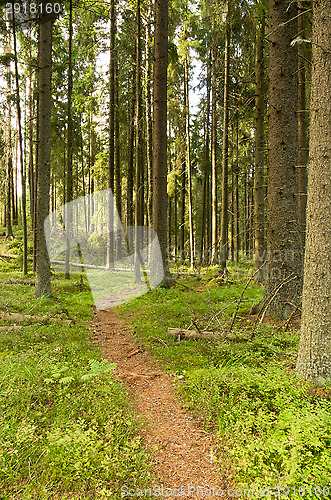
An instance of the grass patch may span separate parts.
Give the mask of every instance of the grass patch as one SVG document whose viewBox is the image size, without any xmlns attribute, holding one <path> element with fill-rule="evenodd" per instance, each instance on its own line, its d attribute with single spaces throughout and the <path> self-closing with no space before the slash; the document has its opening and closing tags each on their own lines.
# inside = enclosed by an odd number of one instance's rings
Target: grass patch
<svg viewBox="0 0 331 500">
<path fill-rule="evenodd" d="M 286 487 L 292 488 L 290 497 L 302 499 L 303 494 L 298 493 L 298 485 L 307 488 L 330 485 L 331 455 L 330 447 L 331 425 L 331 402 L 312 390 L 309 384 L 303 384 L 296 378 L 293 370 L 298 347 L 299 333 L 295 331 L 282 332 L 277 325 L 261 325 L 255 338 L 251 338 L 252 322 L 245 316 L 251 305 L 262 297 L 262 289 L 254 284 L 250 285 L 239 308 L 238 318 L 229 340 L 222 333 L 229 325 L 237 303 L 230 304 L 239 298 L 247 278 L 243 279 L 237 275 L 227 286 L 209 274 L 203 276 L 182 278 L 171 290 L 158 289 L 119 308 L 120 314 L 132 322 L 138 336 L 160 361 L 164 367 L 179 375 L 178 388 L 182 398 L 193 412 L 204 421 L 205 425 L 217 432 L 225 454 L 230 457 L 235 470 L 233 481 L 244 488 L 281 487 L 286 495 Z M 167 333 L 168 327 L 189 328 L 193 318 L 200 328 L 219 331 L 221 337 L 214 339 L 178 342 Z"/>
<path fill-rule="evenodd" d="M 90 342 L 88 325 L 91 320 L 92 298 L 85 280 L 82 286 L 79 280 L 66 281 L 56 276 L 53 283 L 54 300 L 33 297 L 34 287 L 27 285 L 1 283 L 0 309 L 5 311 L 70 319 L 75 323 L 71 327 L 49 322 L 21 323 L 21 329 L 0 329 L 0 492 L 0 497 L 8 499 L 56 499 L 121 498 L 121 487 L 142 488 L 151 482 L 150 464 L 151 458 L 145 450 L 139 434 L 140 424 L 128 402 L 128 397 L 123 385 L 113 374 L 114 366 L 103 360 L 99 350 Z M 16 271 L 2 263 L 1 279 L 22 277 Z M 0 320 L 0 327 L 10 327 L 9 320 Z"/>
</svg>

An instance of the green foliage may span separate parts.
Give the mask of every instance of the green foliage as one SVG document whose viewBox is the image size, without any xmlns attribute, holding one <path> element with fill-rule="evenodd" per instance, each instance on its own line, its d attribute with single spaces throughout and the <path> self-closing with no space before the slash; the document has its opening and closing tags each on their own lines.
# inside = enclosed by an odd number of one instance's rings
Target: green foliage
<svg viewBox="0 0 331 500">
<path fill-rule="evenodd" d="M 190 408 L 195 411 L 200 407 L 207 423 L 216 427 L 221 438 L 227 440 L 225 449 L 237 471 L 236 479 L 245 487 L 262 487 L 279 484 L 294 485 L 302 481 L 303 476 L 310 478 L 310 484 L 327 485 L 331 463 L 330 441 L 331 429 L 331 402 L 326 400 L 313 400 L 307 397 L 307 385 L 300 384 L 293 374 L 285 370 L 281 365 L 271 364 L 262 370 L 236 364 L 232 366 L 191 372 L 187 376 L 187 381 L 180 388 Z"/>
<path fill-rule="evenodd" d="M 130 314 L 138 335 L 162 361 L 164 366 L 176 373 L 179 392 L 189 408 L 203 421 L 206 427 L 217 432 L 219 439 L 219 448 L 230 458 L 235 470 L 233 480 L 238 486 L 246 488 L 276 487 L 280 484 L 291 488 L 302 484 L 307 488 L 329 484 L 329 473 L 331 469 L 330 439 L 331 433 L 331 402 L 314 393 L 308 384 L 300 383 L 292 371 L 298 346 L 299 334 L 294 331 L 284 332 L 273 325 L 262 325 L 255 338 L 251 338 L 252 323 L 244 314 L 261 295 L 261 289 L 254 285 L 249 286 L 239 309 L 237 321 L 229 339 L 225 334 L 237 303 L 230 304 L 238 299 L 247 279 L 239 278 L 246 270 L 242 267 L 235 278 L 232 272 L 231 284 L 226 285 L 215 278 L 216 269 L 212 269 L 204 276 L 181 279 L 172 290 L 155 290 L 149 294 L 121 307 L 121 314 Z M 178 342 L 167 334 L 168 327 L 188 328 L 191 324 L 192 317 L 202 330 L 210 323 L 208 330 L 220 331 L 220 336 L 214 339 Z M 292 491 L 291 498 L 299 498 Z M 214 320 L 216 314 L 220 324 Z"/>
<path fill-rule="evenodd" d="M 45 322 L 23 323 L 21 331 L 12 329 L 0 331 L 0 484 L 1 498 L 40 498 L 45 499 L 84 498 L 121 498 L 120 486 L 127 484 L 143 488 L 150 479 L 149 466 L 150 458 L 145 451 L 139 435 L 139 423 L 128 403 L 127 394 L 122 384 L 114 375 L 115 364 L 101 359 L 99 350 L 90 343 L 87 326 L 91 318 L 92 299 L 89 292 L 81 290 L 81 285 L 65 281 L 56 276 L 53 285 L 55 300 L 34 298 L 32 286 L 17 284 L 2 284 L 0 308 L 14 312 L 73 319 L 75 323 L 71 326 Z M 0 277 L 18 278 L 17 273 L 8 271 Z M 11 322 L 1 320 L 1 326 L 9 326 Z"/>
</svg>

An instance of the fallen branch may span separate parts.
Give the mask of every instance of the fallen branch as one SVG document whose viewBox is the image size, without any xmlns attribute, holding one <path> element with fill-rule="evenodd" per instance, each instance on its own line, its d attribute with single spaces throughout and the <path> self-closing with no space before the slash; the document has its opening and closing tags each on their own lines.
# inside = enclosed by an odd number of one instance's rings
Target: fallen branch
<svg viewBox="0 0 331 500">
<path fill-rule="evenodd" d="M 18 258 L 18 255 L 10 254 L 4 254 L 0 253 L 0 257 L 5 258 L 10 258 L 14 259 Z"/>
<path fill-rule="evenodd" d="M 9 280 L 1 279 L 0 278 L 0 283 L 13 284 L 24 284 L 33 286 L 35 285 L 35 281 L 23 280 L 7 279 Z"/>
<path fill-rule="evenodd" d="M 300 301 L 300 302 L 295 308 L 292 312 L 285 324 L 284 327 L 283 331 L 285 332 L 287 329 L 294 315 L 301 305 L 302 305 L 302 301 Z"/>
<path fill-rule="evenodd" d="M 4 320 L 23 322 L 25 321 L 34 322 L 53 322 L 65 325 L 71 325 L 75 322 L 73 320 L 57 318 L 56 317 L 42 316 L 38 316 L 28 315 L 17 313 L 10 313 L 0 312 L 0 318 Z"/>
<path fill-rule="evenodd" d="M 219 333 L 217 333 L 209 331 L 202 331 L 192 330 L 177 328 L 168 328 L 168 333 L 173 336 L 178 338 L 176 339 L 180 340 L 187 339 L 195 339 L 195 340 L 203 338 L 214 338 L 219 336 Z"/>
<path fill-rule="evenodd" d="M 17 259 L 19 256 L 20 255 L 8 254 L 4 254 L 0 253 L 0 257 L 5 258 L 13 259 Z M 32 261 L 33 259 L 32 257 L 28 257 L 27 260 Z"/>
<path fill-rule="evenodd" d="M 262 324 L 264 317 L 269 306 L 272 301 L 273 301 L 277 294 L 284 284 L 286 284 L 298 277 L 292 275 L 295 273 L 291 273 L 288 277 L 285 278 L 276 286 L 271 295 L 269 299 L 264 302 L 257 316 L 255 324 L 251 334 L 251 338 L 255 338 L 255 332 L 260 313 L 263 311 L 263 313 L 260 319 L 260 325 Z"/>
<path fill-rule="evenodd" d="M 229 333 L 231 332 L 239 309 L 240 304 L 242 301 L 243 296 L 245 291 L 255 275 L 261 270 L 264 265 L 264 263 L 260 268 L 255 271 L 250 277 L 245 286 L 238 301 L 237 306 L 232 319 L 228 332 Z"/>
<path fill-rule="evenodd" d="M 9 326 L 1 326 L 0 328 L 0 332 L 7 331 L 16 330 L 20 330 L 23 328 L 20 326 L 16 325 L 13 325 Z"/>
</svg>

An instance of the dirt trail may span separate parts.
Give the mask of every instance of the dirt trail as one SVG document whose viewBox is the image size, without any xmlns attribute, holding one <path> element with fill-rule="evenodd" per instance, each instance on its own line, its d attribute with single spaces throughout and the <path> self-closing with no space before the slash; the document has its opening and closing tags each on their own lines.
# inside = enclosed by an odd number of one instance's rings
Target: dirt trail
<svg viewBox="0 0 331 500">
<path fill-rule="evenodd" d="M 96 342 L 101 346 L 104 358 L 117 364 L 116 373 L 126 384 L 130 391 L 135 409 L 142 416 L 146 423 L 142 431 L 146 445 L 155 452 L 156 457 L 153 469 L 158 481 L 156 485 L 159 493 L 164 487 L 164 497 L 171 500 L 177 498 L 195 499 L 207 497 L 211 498 L 226 497 L 225 488 L 213 459 L 216 446 L 216 439 L 203 431 L 199 425 L 182 406 L 176 396 L 174 388 L 174 379 L 162 371 L 152 356 L 139 345 L 128 327 L 118 319 L 112 310 L 96 312 L 93 330 Z M 160 493 L 159 498 L 163 498 Z"/>
</svg>

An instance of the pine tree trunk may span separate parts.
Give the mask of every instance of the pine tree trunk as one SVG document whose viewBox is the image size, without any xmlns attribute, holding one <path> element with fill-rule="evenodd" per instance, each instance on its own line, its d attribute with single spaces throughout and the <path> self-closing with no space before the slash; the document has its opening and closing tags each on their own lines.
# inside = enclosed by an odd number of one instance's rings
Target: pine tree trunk
<svg viewBox="0 0 331 500">
<path fill-rule="evenodd" d="M 190 266 L 192 270 L 194 267 L 194 244 L 193 221 L 192 194 L 192 168 L 191 164 L 190 141 L 190 122 L 189 99 L 188 69 L 188 56 L 186 56 L 184 63 L 184 97 L 185 119 L 185 127 L 186 149 L 186 162 L 188 174 L 188 200 L 189 222 L 190 253 Z"/>
<path fill-rule="evenodd" d="M 37 75 L 37 81 L 36 85 L 38 89 L 36 103 L 36 110 L 37 114 L 36 121 L 36 133 L 35 156 L 35 171 L 34 194 L 34 204 L 33 208 L 34 212 L 34 220 L 33 243 L 33 272 L 36 272 L 37 268 L 37 242 L 38 238 L 37 231 L 37 218 L 38 220 L 37 210 L 38 183 L 39 151 L 39 128 L 40 130 L 39 123 L 39 69 Z"/>
<path fill-rule="evenodd" d="M 330 6 L 329 0 L 316 0 L 314 4 L 313 17 L 313 64 L 312 69 L 310 139 L 309 148 L 310 154 L 309 163 L 306 243 L 305 254 L 301 336 L 297 364 L 297 373 L 300 377 L 313 379 L 317 385 L 323 385 L 324 381 L 331 381 L 331 309 L 330 305 L 331 273 L 330 269 L 331 255 L 331 147 L 331 88 L 330 84 L 331 66 L 331 39 Z"/>
<path fill-rule="evenodd" d="M 6 237 L 8 239 L 13 239 L 12 220 L 12 175 L 12 150 L 11 127 L 11 72 L 10 63 L 8 60 L 6 74 L 7 72 L 7 112 L 6 135 L 6 170 L 5 193 L 5 215 Z M 7 45 L 6 52 L 11 52 L 10 44 Z"/>
<path fill-rule="evenodd" d="M 119 103 L 119 91 L 118 68 L 118 53 L 116 44 L 115 40 L 115 79 L 114 83 L 115 101 L 115 118 L 114 130 L 115 138 L 114 136 L 115 146 L 114 144 L 115 152 L 115 179 L 116 187 L 115 185 L 116 205 L 117 212 L 120 222 L 122 219 L 122 191 L 121 174 L 120 151 L 120 129 L 119 118 L 120 114 Z M 122 258 L 122 232 L 118 230 L 116 241 L 116 259 L 119 260 Z M 115 29 L 117 33 L 117 27 L 115 24 Z"/>
<path fill-rule="evenodd" d="M 212 119 L 211 130 L 211 264 L 215 264 L 217 260 L 218 242 L 217 212 L 218 205 L 217 202 L 217 99 L 216 94 L 217 90 L 216 85 L 216 64 L 217 50 L 214 40 L 212 48 L 211 80 L 211 93 L 212 97 L 211 108 Z M 214 30 L 214 20 L 213 22 L 213 32 Z"/>
<path fill-rule="evenodd" d="M 181 166 L 181 186 L 180 209 L 180 258 L 181 264 L 185 264 L 185 216 L 186 194 L 186 156 L 181 150 L 180 152 L 182 157 Z"/>
<path fill-rule="evenodd" d="M 129 133 L 128 154 L 127 177 L 127 200 L 126 211 L 127 214 L 126 219 L 126 225 L 129 227 L 133 226 L 133 196 L 134 174 L 134 140 L 135 136 L 134 125 L 135 114 L 136 100 L 136 94 L 135 90 L 136 86 L 136 69 L 134 68 L 132 79 L 132 93 L 131 104 L 129 112 Z M 133 248 L 133 241 L 128 242 L 131 252 Z M 131 236 L 132 232 L 128 235 Z"/>
<path fill-rule="evenodd" d="M 21 110 L 20 99 L 19 82 L 18 65 L 17 54 L 16 33 L 15 16 L 13 22 L 13 38 L 14 44 L 15 66 L 16 94 L 17 113 L 18 131 L 18 136 L 20 155 L 20 171 L 21 175 L 22 197 L 22 217 L 23 239 L 23 275 L 27 275 L 27 230 L 26 207 L 26 179 L 24 161 L 23 143 L 23 139 L 21 121 Z"/>
<path fill-rule="evenodd" d="M 34 219 L 34 206 L 35 200 L 34 196 L 35 192 L 34 185 L 34 168 L 33 145 L 33 108 L 34 100 L 33 102 L 32 83 L 32 70 L 30 67 L 29 78 L 29 169 L 28 173 L 29 181 L 30 205 L 30 215 L 31 221 L 32 231 L 34 231 L 35 224 Z M 30 59 L 32 58 L 31 53 L 31 44 L 30 47 Z"/>
<path fill-rule="evenodd" d="M 114 184 L 115 162 L 114 122 L 115 112 L 115 42 L 115 29 L 116 25 L 115 6 L 115 0 L 111 0 L 110 7 L 110 54 L 109 77 L 109 123 L 108 127 L 109 133 L 108 171 L 108 186 L 109 190 L 108 195 L 108 215 L 107 244 L 106 267 L 108 269 L 113 268 L 114 264 Z"/>
<path fill-rule="evenodd" d="M 231 10 L 230 0 L 227 0 L 227 4 L 226 8 L 227 12 L 226 23 L 226 33 L 224 55 L 224 91 L 223 114 L 223 143 L 222 166 L 222 198 L 221 221 L 220 255 L 220 268 L 225 271 L 228 253 L 228 135 L 229 113 L 229 89 L 230 43 L 230 16 Z"/>
<path fill-rule="evenodd" d="M 152 139 L 153 141 L 152 132 L 152 106 L 151 83 L 151 51 L 150 47 L 151 41 L 151 20 L 152 10 L 151 6 L 152 0 L 149 0 L 148 7 L 146 27 L 145 50 L 146 78 L 146 135 L 147 159 L 148 192 L 147 205 L 148 224 L 152 224 L 153 217 L 152 212 L 153 200 L 153 160 Z"/>
<path fill-rule="evenodd" d="M 236 262 L 238 265 L 239 261 L 240 249 L 241 249 L 240 244 L 240 212 L 239 189 L 239 119 L 237 114 L 236 123 L 236 159 L 235 182 L 235 221 L 236 243 Z"/>
<path fill-rule="evenodd" d="M 204 179 L 203 190 L 202 213 L 201 229 L 200 252 L 200 264 L 202 265 L 205 260 L 208 249 L 208 234 L 210 221 L 209 218 L 209 188 L 210 166 L 210 55 L 208 55 L 207 72 L 206 106 L 205 125 L 205 133 L 204 156 Z"/>
<path fill-rule="evenodd" d="M 302 289 L 302 244 L 299 220 L 297 196 L 298 190 L 297 164 L 298 160 L 297 96 L 297 51 L 295 47 L 291 47 L 291 41 L 297 36 L 297 7 L 292 1 L 289 5 L 288 0 L 269 0 L 269 124 L 268 129 L 269 137 L 268 174 L 267 218 L 267 261 L 264 299 L 269 302 L 268 313 L 279 319 L 287 319 L 295 307 L 301 301 Z"/>
<path fill-rule="evenodd" d="M 168 286 L 171 281 L 167 258 L 167 73 L 168 51 L 168 0 L 156 0 L 155 5 L 155 53 L 153 77 L 154 104 L 153 123 L 153 226 L 158 236 L 162 257 L 164 273 L 163 285 Z"/>
<path fill-rule="evenodd" d="M 72 93 L 73 87 L 72 64 L 72 39 L 73 35 L 72 16 L 72 0 L 70 0 L 69 5 L 69 50 L 68 57 L 69 55 L 68 78 L 68 100 L 67 107 L 68 111 L 67 126 L 67 154 L 66 177 L 66 201 L 67 205 L 66 210 L 66 244 L 65 267 L 65 279 L 70 279 L 70 273 L 69 264 L 70 256 L 70 239 L 72 235 L 73 216 L 72 211 L 72 206 L 70 203 L 73 198 L 73 185 L 72 162 L 73 157 L 72 150 L 72 135 L 73 131 L 72 118 Z"/>
<path fill-rule="evenodd" d="M 265 205 L 264 201 L 265 195 L 264 164 L 264 69 L 264 47 L 265 25 L 265 11 L 262 16 L 257 26 L 255 56 L 255 161 L 254 184 L 254 252 L 255 268 L 256 272 L 263 265 L 265 258 L 264 214 L 265 210 Z M 258 283 L 262 283 L 264 278 L 264 272 L 261 268 L 254 279 Z"/>
<path fill-rule="evenodd" d="M 50 263 L 47 248 L 44 229 L 44 222 L 49 213 L 50 168 L 51 150 L 51 107 L 52 103 L 51 94 L 52 62 L 52 21 L 44 18 L 44 14 L 41 14 L 40 28 L 39 33 L 39 102 L 38 113 L 39 117 L 38 166 L 37 193 L 37 248 L 36 271 L 36 287 L 35 292 L 36 296 L 52 296 L 51 286 Z M 43 13 L 45 12 L 47 0 L 42 0 Z"/>
<path fill-rule="evenodd" d="M 298 181 L 299 189 L 298 193 L 299 209 L 299 215 L 302 237 L 303 245 L 305 242 L 306 218 L 307 188 L 307 160 L 308 156 L 307 143 L 307 132 L 306 119 L 307 115 L 306 108 L 306 89 L 305 66 L 303 50 L 301 43 L 298 46 L 298 139 L 299 143 L 298 174 Z M 303 15 L 299 15 L 298 19 L 298 33 L 300 37 L 306 39 L 304 21 Z M 304 10 L 304 2 L 298 1 L 299 14 Z"/>
<path fill-rule="evenodd" d="M 135 282 L 138 283 L 141 281 L 140 274 L 140 260 L 139 255 L 141 248 L 141 241 L 143 221 L 143 184 L 142 180 L 143 170 L 143 126 L 142 91 L 141 78 L 142 56 L 141 25 L 141 13 L 140 0 L 137 0 L 136 15 L 136 28 L 137 32 L 136 45 L 136 118 L 136 188 L 135 215 L 135 259 L 134 264 L 135 278 Z"/>
</svg>

